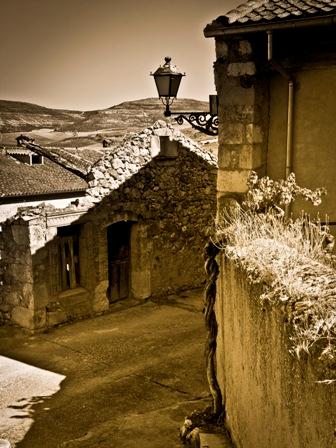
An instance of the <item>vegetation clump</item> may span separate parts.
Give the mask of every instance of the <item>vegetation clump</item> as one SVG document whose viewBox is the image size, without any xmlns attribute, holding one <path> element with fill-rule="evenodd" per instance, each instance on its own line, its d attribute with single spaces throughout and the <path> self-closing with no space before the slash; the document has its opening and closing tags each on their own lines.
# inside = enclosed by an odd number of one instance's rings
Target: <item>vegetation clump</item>
<svg viewBox="0 0 336 448">
<path fill-rule="evenodd" d="M 332 253 L 334 241 L 327 224 L 322 225 L 318 217 L 314 222 L 305 214 L 296 219 L 287 216 L 286 209 L 296 198 L 300 196 L 316 205 L 320 204 L 322 195 L 327 193 L 324 189 L 309 190 L 296 185 L 295 175 L 291 174 L 286 180 L 274 181 L 267 177 L 259 178 L 253 171 L 248 182 L 249 189 L 244 203 L 223 215 L 216 230 L 216 240 L 228 258 L 233 260 L 246 271 L 251 282 L 260 283 L 263 287 L 262 300 L 283 305 L 293 329 L 292 336 L 292 351 L 299 357 L 304 352 L 317 351 L 319 358 L 336 367 L 336 257 Z"/>
</svg>

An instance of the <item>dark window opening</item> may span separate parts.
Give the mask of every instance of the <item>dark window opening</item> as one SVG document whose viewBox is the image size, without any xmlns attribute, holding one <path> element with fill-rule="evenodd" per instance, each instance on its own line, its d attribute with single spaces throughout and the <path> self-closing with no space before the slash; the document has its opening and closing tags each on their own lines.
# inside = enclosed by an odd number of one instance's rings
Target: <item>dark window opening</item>
<svg viewBox="0 0 336 448">
<path fill-rule="evenodd" d="M 64 290 L 72 289 L 80 286 L 80 278 L 79 255 L 79 245 L 80 225 L 72 225 L 74 226 L 69 226 L 58 228 L 59 244 L 60 252 L 59 250 L 60 260 L 60 277 L 61 289 Z"/>
<path fill-rule="evenodd" d="M 31 159 L 31 163 L 32 165 L 39 164 L 43 164 L 43 156 L 37 154 L 33 154 Z"/>
</svg>

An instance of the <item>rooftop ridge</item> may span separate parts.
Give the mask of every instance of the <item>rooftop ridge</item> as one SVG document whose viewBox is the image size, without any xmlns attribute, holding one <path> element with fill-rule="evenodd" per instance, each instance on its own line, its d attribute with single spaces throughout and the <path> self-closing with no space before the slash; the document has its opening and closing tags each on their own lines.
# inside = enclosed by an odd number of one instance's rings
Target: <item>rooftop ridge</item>
<svg viewBox="0 0 336 448">
<path fill-rule="evenodd" d="M 243 27 L 255 26 L 269 24 L 274 24 L 284 22 L 302 22 L 310 20 L 317 23 L 319 19 L 336 16 L 336 0 L 250 0 L 245 3 L 243 3 L 214 20 L 212 23 L 207 25 L 204 31 L 206 37 L 213 37 L 215 31 L 219 29 L 233 29 Z"/>
</svg>

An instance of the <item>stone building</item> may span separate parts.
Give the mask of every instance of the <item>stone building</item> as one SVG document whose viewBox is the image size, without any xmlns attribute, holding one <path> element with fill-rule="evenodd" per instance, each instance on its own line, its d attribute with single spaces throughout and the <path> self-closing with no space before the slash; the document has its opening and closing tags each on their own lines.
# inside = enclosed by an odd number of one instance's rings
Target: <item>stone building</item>
<svg viewBox="0 0 336 448">
<path fill-rule="evenodd" d="M 324 187 L 329 191 L 320 208 L 320 216 L 328 214 L 332 223 L 336 223 L 336 185 L 333 178 L 336 168 L 336 142 L 334 136 L 335 129 L 336 99 L 335 2 L 331 0 L 311 1 L 284 1 L 272 0 L 267 2 L 247 3 L 216 19 L 204 29 L 205 36 L 215 38 L 216 60 L 214 65 L 215 79 L 219 103 L 219 157 L 218 193 L 219 205 L 225 202 L 225 197 L 238 196 L 246 191 L 246 181 L 251 169 L 275 179 L 283 178 L 291 172 L 295 173 L 298 184 L 309 188 Z M 302 203 L 294 207 L 294 212 L 302 209 Z M 316 210 L 308 208 L 314 215 Z"/>
<path fill-rule="evenodd" d="M 241 199 L 247 189 L 247 180 L 252 170 L 275 179 L 282 179 L 294 172 L 299 185 L 311 188 L 324 187 L 329 191 L 319 208 L 321 219 L 328 213 L 333 233 L 336 225 L 336 185 L 334 179 L 336 168 L 335 116 L 336 112 L 336 3 L 332 0 L 263 0 L 248 2 L 216 19 L 205 28 L 205 36 L 215 38 L 216 52 L 214 72 L 219 104 L 219 135 L 217 196 L 219 213 Z M 292 322 L 290 312 L 284 307 L 261 300 L 262 285 L 251 284 L 248 273 L 234 265 L 222 252 L 215 308 L 218 329 L 216 359 L 216 373 L 226 418 L 226 423 L 236 447 L 284 448 L 336 446 L 335 429 L 336 422 L 335 401 L 336 391 L 334 358 L 330 370 L 323 363 L 323 356 L 318 358 L 312 346 L 310 354 L 297 359 L 289 353 Z M 315 217 L 316 210 L 297 202 L 292 210 L 296 215 L 303 207 Z M 334 298 L 328 310 L 331 321 L 335 322 Z M 309 309 L 305 331 L 310 331 Z M 298 283 L 307 281 L 297 274 Z M 320 300 L 309 291 L 311 300 Z"/>
<path fill-rule="evenodd" d="M 126 138 L 120 146 L 106 149 L 103 157 L 94 164 L 85 176 L 87 184 L 85 196 L 62 208 L 46 204 L 19 209 L 17 214 L 4 222 L 0 233 L 2 278 L 0 310 L 4 319 L 33 330 L 40 330 L 60 323 L 106 311 L 111 303 L 130 297 L 141 300 L 160 295 L 201 285 L 203 281 L 203 264 L 202 251 L 214 219 L 216 204 L 215 187 L 217 167 L 215 157 L 164 122 L 158 122 L 152 127 Z M 42 147 L 27 146 L 41 154 L 48 154 Z"/>
</svg>

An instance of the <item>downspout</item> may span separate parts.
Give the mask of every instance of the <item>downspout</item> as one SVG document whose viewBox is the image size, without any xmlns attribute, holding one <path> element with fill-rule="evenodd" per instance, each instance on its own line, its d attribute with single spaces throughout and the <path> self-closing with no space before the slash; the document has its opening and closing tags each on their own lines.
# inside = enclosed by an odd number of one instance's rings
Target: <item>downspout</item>
<svg viewBox="0 0 336 448">
<path fill-rule="evenodd" d="M 294 116 L 293 112 L 294 108 L 294 78 L 287 72 L 283 66 L 273 59 L 273 35 L 272 31 L 268 30 L 267 33 L 267 59 L 270 64 L 281 76 L 287 80 L 288 84 L 288 97 L 287 120 L 287 126 L 286 149 L 286 158 L 285 175 L 286 179 L 292 171 L 293 161 L 293 120 Z"/>
</svg>

